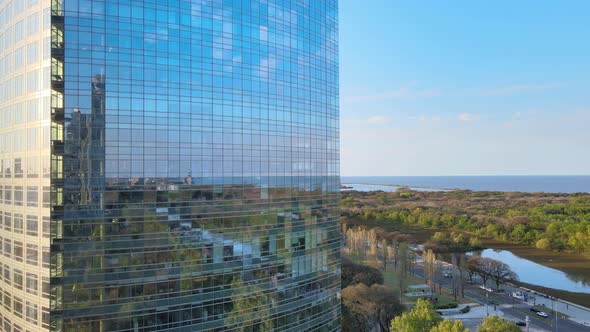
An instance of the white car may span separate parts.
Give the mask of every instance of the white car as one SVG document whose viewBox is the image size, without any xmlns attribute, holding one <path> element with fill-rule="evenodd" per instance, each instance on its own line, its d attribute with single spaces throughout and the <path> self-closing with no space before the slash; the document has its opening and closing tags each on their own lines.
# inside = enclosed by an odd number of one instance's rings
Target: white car
<svg viewBox="0 0 590 332">
<path fill-rule="evenodd" d="M 541 317 L 546 318 L 550 317 L 549 316 L 546 312 L 540 311 L 539 310 L 536 314 Z"/>
<path fill-rule="evenodd" d="M 478 287 L 488 292 L 493 292 L 493 288 L 492 290 L 491 288 L 481 285 Z"/>
</svg>

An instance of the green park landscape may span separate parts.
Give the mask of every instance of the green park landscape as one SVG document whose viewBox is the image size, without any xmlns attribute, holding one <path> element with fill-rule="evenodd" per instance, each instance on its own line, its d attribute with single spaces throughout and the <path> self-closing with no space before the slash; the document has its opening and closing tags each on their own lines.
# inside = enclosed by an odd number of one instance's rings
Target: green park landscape
<svg viewBox="0 0 590 332">
<path fill-rule="evenodd" d="M 344 191 L 341 199 L 342 225 L 342 293 L 343 327 L 345 331 L 377 330 L 406 331 L 465 331 L 461 321 L 445 320 L 436 311 L 458 308 L 462 314 L 468 312 L 470 303 L 493 304 L 494 308 L 502 303 L 502 295 L 507 296 L 503 285 L 524 286 L 552 297 L 563 299 L 586 306 L 590 306 L 590 295 L 524 284 L 506 263 L 476 255 L 485 248 L 518 246 L 521 253 L 539 261 L 556 259 L 553 267 L 572 273 L 587 282 L 583 276 L 590 275 L 590 194 L 558 194 L 452 191 L 425 192 L 401 188 L 395 192 L 372 192 Z M 520 331 L 513 322 L 492 315 L 478 326 L 478 331 Z M 405 296 L 409 286 L 422 284 L 429 287 L 433 295 L 420 297 Z M 478 300 L 473 288 L 482 282 L 491 293 Z M 567 314 L 542 307 L 549 315 L 567 318 Z M 514 306 L 515 314 L 527 315 L 531 310 Z M 427 326 L 420 325 L 427 321 Z"/>
<path fill-rule="evenodd" d="M 426 192 L 403 190 L 394 193 L 378 192 L 345 192 L 340 203 L 345 224 L 379 227 L 385 230 L 395 230 L 398 225 L 416 226 L 425 228 L 461 231 L 474 237 L 521 243 L 546 250 L 566 251 L 578 254 L 590 254 L 590 194 L 511 193 L 505 192 L 476 192 L 460 190 L 454 191 Z"/>
</svg>

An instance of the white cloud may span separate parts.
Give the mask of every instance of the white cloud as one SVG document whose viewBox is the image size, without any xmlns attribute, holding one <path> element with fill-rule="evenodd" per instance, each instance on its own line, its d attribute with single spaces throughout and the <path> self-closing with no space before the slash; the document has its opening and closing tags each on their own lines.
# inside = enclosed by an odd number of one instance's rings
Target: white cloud
<svg viewBox="0 0 590 332">
<path fill-rule="evenodd" d="M 514 94 L 521 93 L 534 92 L 538 92 L 542 91 L 553 90 L 562 88 L 567 85 L 563 83 L 548 83 L 546 84 L 531 84 L 513 85 L 501 87 L 493 88 L 489 90 L 481 92 L 481 95 L 486 96 L 492 96 Z"/>
<path fill-rule="evenodd" d="M 382 124 L 390 122 L 392 120 L 391 118 L 386 116 L 377 115 L 375 116 L 369 117 L 366 121 L 367 123 L 372 124 Z"/>
<path fill-rule="evenodd" d="M 343 102 L 377 102 L 389 100 L 410 99 L 426 99 L 441 96 L 442 92 L 435 89 L 424 89 L 416 87 L 417 83 L 415 82 L 411 82 L 403 86 L 393 90 L 381 93 L 367 95 L 347 96 L 342 97 Z"/>
<path fill-rule="evenodd" d="M 514 121 L 514 126 L 506 127 L 501 120 L 479 121 L 477 126 L 457 125 L 457 121 L 441 121 L 437 123 L 416 121 L 398 127 L 394 130 L 387 126 L 375 126 L 368 129 L 355 123 L 344 121 L 342 127 L 341 146 L 344 151 L 341 162 L 343 175 L 526 175 L 561 174 L 587 174 L 590 161 L 586 142 L 590 141 L 590 133 L 587 129 L 587 125 L 590 121 L 590 109 L 579 109 L 568 111 L 536 111 L 534 116 L 529 115 L 531 111 L 522 110 L 522 121 Z M 513 112 L 506 116 L 511 117 Z"/>
<path fill-rule="evenodd" d="M 411 120 L 423 122 L 438 122 L 442 120 L 440 116 L 421 115 L 419 116 L 409 116 L 408 119 Z"/>
<path fill-rule="evenodd" d="M 478 120 L 479 119 L 479 115 L 474 114 L 470 113 L 462 113 L 458 115 L 458 119 L 463 122 L 473 122 Z"/>
</svg>

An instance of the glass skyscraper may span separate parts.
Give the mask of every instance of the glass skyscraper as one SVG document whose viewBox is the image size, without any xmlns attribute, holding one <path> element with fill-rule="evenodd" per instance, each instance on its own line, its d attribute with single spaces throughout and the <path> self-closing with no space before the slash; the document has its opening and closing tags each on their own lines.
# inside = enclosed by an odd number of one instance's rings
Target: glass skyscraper
<svg viewBox="0 0 590 332">
<path fill-rule="evenodd" d="M 9 331 L 336 331 L 340 330 L 339 200 L 339 140 L 337 0 L 0 0 L 0 330 Z"/>
</svg>

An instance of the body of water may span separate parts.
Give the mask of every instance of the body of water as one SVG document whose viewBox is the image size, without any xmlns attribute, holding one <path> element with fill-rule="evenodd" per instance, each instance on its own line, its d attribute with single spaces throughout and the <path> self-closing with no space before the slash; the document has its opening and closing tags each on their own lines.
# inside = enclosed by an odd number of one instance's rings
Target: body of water
<svg viewBox="0 0 590 332">
<path fill-rule="evenodd" d="M 488 248 L 475 254 L 505 262 L 518 276 L 520 281 L 533 285 L 590 295 L 590 259 L 584 256 L 568 253 L 542 250 L 522 244 L 483 239 L 483 245 Z M 405 225 L 393 225 L 385 229 L 391 232 L 395 231 L 413 236 L 418 244 L 429 240 L 436 231 L 446 231 L 442 229 L 427 229 Z M 444 258 L 450 263 L 450 257 Z"/>
<path fill-rule="evenodd" d="M 415 188 L 446 189 L 466 189 L 476 191 L 494 191 L 527 192 L 566 193 L 590 192 L 590 176 L 390 176 L 358 176 L 352 177 L 348 176 L 341 177 L 342 184 L 359 186 L 357 185 L 406 186 Z M 371 189 L 371 187 L 367 187 L 366 191 L 384 189 Z M 395 191 L 395 189 L 387 191 Z"/>
<path fill-rule="evenodd" d="M 347 183 L 342 184 L 346 186 L 351 188 L 343 188 L 342 190 L 370 191 L 375 191 L 394 192 L 398 190 L 402 186 L 390 185 L 371 184 Z M 444 189 L 430 188 L 414 187 L 408 187 L 412 190 L 419 191 L 447 191 Z"/>
<path fill-rule="evenodd" d="M 494 259 L 506 263 L 518 276 L 520 281 L 530 284 L 573 292 L 590 294 L 590 285 L 573 277 L 562 271 L 548 267 L 518 256 L 507 250 L 486 249 L 482 251 L 481 256 Z"/>
</svg>

